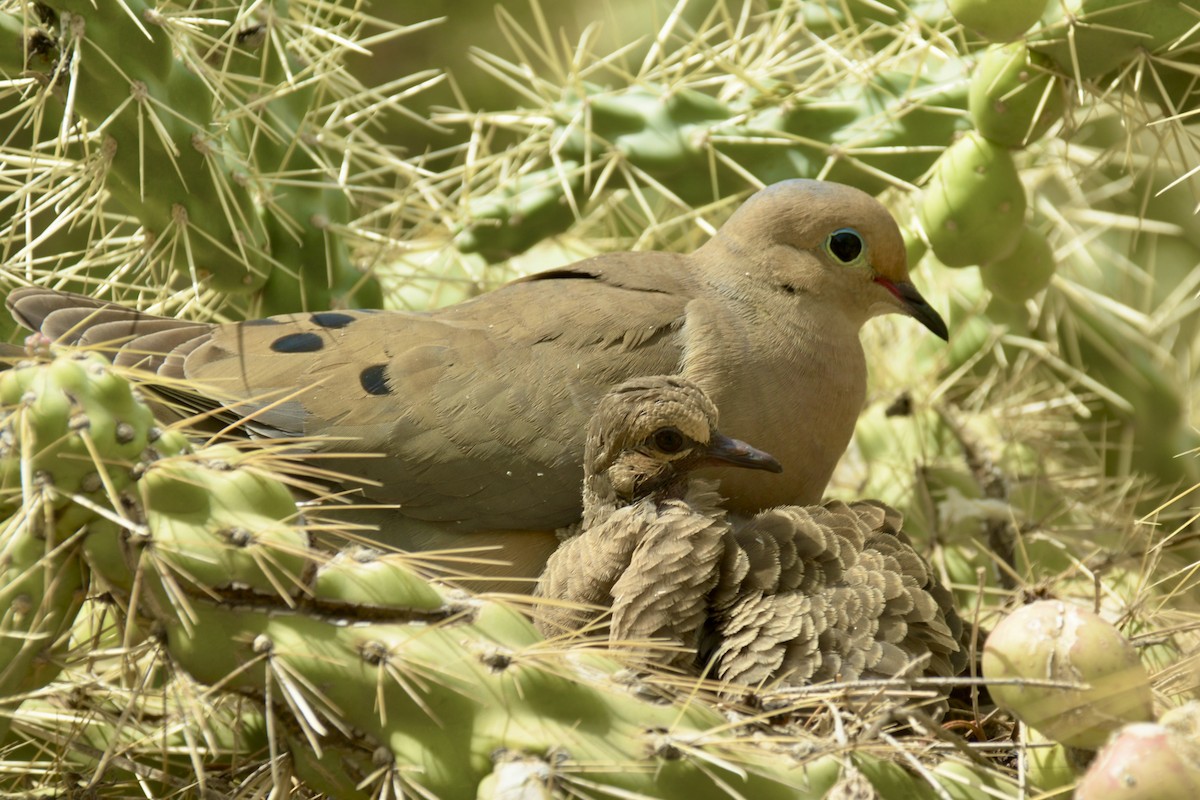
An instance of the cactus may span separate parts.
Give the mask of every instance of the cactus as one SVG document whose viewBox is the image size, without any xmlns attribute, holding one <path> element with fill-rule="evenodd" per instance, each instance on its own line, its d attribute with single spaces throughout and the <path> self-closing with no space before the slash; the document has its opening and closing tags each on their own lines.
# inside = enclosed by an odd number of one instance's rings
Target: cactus
<svg viewBox="0 0 1200 800">
<path fill-rule="evenodd" d="M 879 194 L 897 212 L 933 305 L 950 311 L 951 347 L 911 339 L 903 326 L 877 320 L 866 333 L 875 384 L 856 442 L 832 490 L 845 497 L 878 496 L 902 509 L 915 541 L 954 590 L 964 618 L 989 629 L 1012 589 L 1049 593 L 1127 620 L 1127 633 L 1163 633 L 1153 648 L 1134 637 L 1160 704 L 1194 695 L 1181 654 L 1195 651 L 1194 549 L 1170 488 L 1200 479 L 1189 401 L 1199 323 L 1194 160 L 1200 6 L 1195 0 L 1077 0 L 1004 4 L 1003 29 L 974 14 L 997 3 L 928 1 L 835 0 L 678 8 L 631 63 L 584 37 L 569 51 L 559 37 L 505 27 L 516 55 L 475 54 L 485 79 L 521 86 L 520 108 L 493 99 L 433 115 L 447 141 L 399 159 L 369 124 L 439 78 L 420 64 L 368 93 L 343 68 L 348 52 L 396 33 L 345 4 L 280 2 L 177 9 L 168 3 L 0 0 L 0 87 L 3 268 L 6 282 L 53 282 L 207 318 L 379 301 L 416 306 L 468 297 L 508 276 L 607 248 L 693 246 L 756 184 L 798 176 L 840 179 Z M 332 556 L 313 547 L 305 527 L 323 527 L 319 508 L 298 508 L 272 474 L 281 463 L 269 450 L 227 445 L 192 450 L 172 429 L 159 434 L 136 396 L 87 359 L 19 368 L 0 378 L 6 412 L 1 438 L 0 601 L 0 679 L 4 764 L 28 763 L 26 774 L 0 773 L 0 791 L 207 792 L 348 796 L 669 793 L 805 796 L 874 791 L 883 797 L 1018 797 L 1013 780 L 1047 788 L 1072 776 L 1046 777 L 1004 713 L 950 711 L 946 727 L 990 738 L 1019 770 L 956 763 L 922 737 L 900 738 L 876 707 L 804 686 L 796 713 L 714 706 L 715 687 L 675 675 L 632 678 L 588 641 L 541 641 L 511 605 L 449 591 L 403 557 L 353 549 Z M 1002 190 L 976 191 L 980 165 L 1004 174 Z M 815 695 L 842 706 L 837 717 L 806 702 Z M 944 223 L 976 225 L 968 238 Z"/>
<path fill-rule="evenodd" d="M 75 162 L 35 159 L 26 164 L 31 190 L 7 235 L 25 240 L 29 223 L 47 230 L 28 241 L 21 261 L 31 264 L 46 260 L 48 248 L 66 244 L 50 235 L 65 225 L 86 229 L 102 213 L 118 213 L 141 247 L 118 250 L 132 268 L 164 285 L 252 297 L 255 310 L 272 313 L 341 304 L 378 305 L 381 298 L 376 281 L 355 266 L 352 247 L 370 232 L 355 223 L 355 208 L 371 191 L 368 185 L 346 179 L 341 125 L 370 105 L 396 106 L 396 100 L 368 93 L 336 72 L 348 50 L 334 37 L 311 41 L 314 32 L 345 26 L 338 11 L 306 3 L 269 3 L 252 9 L 218 8 L 197 12 L 187 22 L 145 0 L 106 5 L 65 0 L 1 12 L 7 28 L 20 28 L 23 19 L 40 18 L 15 53 L 25 53 L 25 62 L 5 65 L 10 78 L 29 70 L 40 76 L 40 87 L 32 94 L 34 135 L 51 139 Z M 66 218 L 46 222 L 37 209 L 73 196 L 72 175 L 97 175 L 89 189 L 99 204 L 72 202 Z M 70 270 L 83 281 L 103 278 L 84 263 Z M 386 162 L 393 157 L 380 145 L 370 157 Z M 55 131 L 39 121 L 61 114 Z M 360 132 L 356 142 L 378 145 Z"/>
<path fill-rule="evenodd" d="M 997 260 L 1010 254 L 1017 242 L 1026 211 L 1025 190 L 1011 156 L 1007 150 L 976 134 L 971 134 L 955 142 L 939 159 L 934 175 L 924 190 L 919 210 L 920 220 L 933 252 L 942 263 L 948 266 L 968 266 Z"/>
<path fill-rule="evenodd" d="M 1045 235 L 1026 226 L 1020 233 L 1015 247 L 1009 255 L 984 265 L 981 271 L 983 284 L 993 296 L 1014 304 L 1020 304 L 1031 299 L 1048 287 L 1054 275 L 1055 267 L 1053 251 Z"/>
<path fill-rule="evenodd" d="M 69 633 L 88 586 L 89 570 L 81 555 L 81 532 L 102 516 L 95 506 L 112 504 L 147 461 L 183 446 L 181 438 L 164 434 L 154 425 L 151 413 L 128 382 L 113 374 L 99 355 L 61 358 L 48 365 L 22 364 L 0 376 L 0 401 L 4 405 L 0 426 L 0 502 L 8 517 L 0 533 L 0 602 L 6 610 L 0 625 L 0 697 L 17 697 L 50 683 L 61 667 Z"/>
<path fill-rule="evenodd" d="M 990 41 L 997 42 L 1006 42 L 1015 39 L 1028 30 L 1039 20 L 1046 5 L 1042 0 L 1019 0 L 1007 3 L 998 3 L 987 0 L 948 0 L 949 9 L 957 21 Z"/>
<path fill-rule="evenodd" d="M 405 557 L 357 549 L 330 556 L 310 546 L 295 503 L 274 472 L 271 451 L 219 444 L 141 458 L 120 489 L 85 502 L 70 557 L 80 580 L 60 562 L 49 563 L 68 591 L 68 608 L 31 631 L 40 633 L 53 622 L 53 640 L 93 654 L 101 641 L 120 655 L 112 669 L 134 675 L 141 714 L 159 706 L 175 750 L 165 762 L 158 754 L 162 740 L 144 748 L 146 729 L 123 722 L 122 704 L 97 698 L 89 715 L 42 700 L 17 715 L 11 747 L 24 747 L 44 734 L 31 725 L 32 714 L 76 728 L 63 757 L 78 771 L 98 770 L 95 780 L 135 780 L 168 788 L 226 780 L 229 765 L 263 750 L 290 754 L 290 770 L 312 790 L 368 797 L 367 786 L 393 784 L 441 798 L 488 796 L 522 780 L 550 791 L 577 785 L 658 797 L 713 795 L 795 798 L 823 796 L 844 768 L 847 781 L 860 771 L 882 792 L 912 791 L 923 780 L 867 752 L 845 761 L 815 740 L 808 749 L 822 757 L 791 761 L 729 735 L 730 721 L 702 696 L 674 701 L 629 676 L 613 658 L 583 649 L 572 652 L 542 640 L 525 614 L 498 599 L 475 598 L 431 584 Z M 113 369 L 89 357 L 26 365 L 4 377 L 31 386 L 65 382 L 101 431 L 111 422 L 87 401 L 98 394 L 129 399 L 134 391 Z M 87 566 L 133 618 L 119 623 L 94 604 L 71 637 L 65 635 L 80 605 Z M 203 718 L 183 711 L 179 670 L 211 687 Z M 55 431 L 80 413 L 62 402 L 40 420 Z M 12 423 L 14 452 L 42 428 Z M 71 518 L 71 507 L 45 505 L 50 520 Z M 20 578 L 6 581 L 8 592 L 31 588 Z M 29 681 L 2 685 L 9 692 L 28 690 Z M 970 781 L 993 781 L 975 768 Z M 49 675 L 34 668 L 32 675 L 44 685 Z M 35 563 L 44 546 L 35 541 Z"/>
<path fill-rule="evenodd" d="M 1064 81 L 1051 68 L 1049 58 L 1030 51 L 1022 42 L 1010 45 L 989 48 L 980 58 L 970 85 L 968 105 L 973 125 L 986 139 L 1010 147 L 1020 147 L 1042 138 L 1053 124 L 1061 120 L 1066 106 Z"/>
</svg>

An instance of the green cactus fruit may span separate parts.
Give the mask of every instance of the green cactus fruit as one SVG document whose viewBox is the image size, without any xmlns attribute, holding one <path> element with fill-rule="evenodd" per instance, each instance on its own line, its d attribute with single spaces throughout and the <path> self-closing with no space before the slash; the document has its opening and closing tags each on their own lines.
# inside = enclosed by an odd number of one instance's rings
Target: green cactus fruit
<svg viewBox="0 0 1200 800">
<path fill-rule="evenodd" d="M 992 42 L 1008 42 L 1020 36 L 1040 19 L 1047 5 L 1047 0 L 948 0 L 949 10 L 957 21 Z"/>
<path fill-rule="evenodd" d="M 977 130 L 989 140 L 1007 147 L 1023 147 L 1041 138 L 1052 125 L 1063 116 L 1066 91 L 1059 78 L 1052 71 L 1048 57 L 1032 52 L 1022 43 L 990 47 L 982 56 L 971 79 L 968 104 L 972 120 Z"/>
<path fill-rule="evenodd" d="M 1117 68 L 1133 57 L 1139 49 L 1152 43 L 1152 36 L 1146 32 L 1148 21 L 1174 0 L 1061 0 L 1061 17 L 1030 35 L 1027 40 L 1031 48 L 1050 57 L 1065 74 L 1085 80 L 1099 77 Z M 1176 35 L 1180 35 L 1188 29 L 1184 27 Z"/>
<path fill-rule="evenodd" d="M 1008 615 L 989 635 L 983 650 L 983 672 L 994 701 L 1057 742 L 1072 746 L 1097 749 L 1124 723 L 1150 720 L 1153 712 L 1153 701 L 1148 674 L 1131 643 L 1110 623 L 1091 612 L 1064 602 L 1045 600 L 1025 605 Z M 1024 685 L 1008 682 L 1013 679 L 1066 682 L 1079 688 Z"/>
<path fill-rule="evenodd" d="M 1044 234 L 1032 228 L 1026 227 L 1021 232 L 1016 248 L 1007 256 L 982 266 L 981 273 L 984 286 L 995 296 L 1009 303 L 1020 304 L 1033 297 L 1049 285 L 1055 273 L 1055 262 L 1053 249 Z"/>
<path fill-rule="evenodd" d="M 971 132 L 954 143 L 942 153 L 935 166 L 932 177 L 924 189 L 918 207 L 918 214 L 933 252 L 944 265 L 958 267 L 993 262 L 1009 254 L 1017 245 L 1024 222 L 1026 203 L 1025 190 L 1009 150 L 986 139 L 976 132 Z"/>
</svg>

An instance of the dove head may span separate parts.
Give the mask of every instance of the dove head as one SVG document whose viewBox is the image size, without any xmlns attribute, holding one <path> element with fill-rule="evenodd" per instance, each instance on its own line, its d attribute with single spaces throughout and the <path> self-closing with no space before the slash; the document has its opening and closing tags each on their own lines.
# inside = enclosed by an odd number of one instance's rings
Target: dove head
<svg viewBox="0 0 1200 800">
<path fill-rule="evenodd" d="M 845 185 L 824 181 L 795 179 L 773 184 L 752 195 L 730 218 L 718 233 L 696 253 L 709 273 L 709 278 L 734 293 L 752 293 L 757 301 L 763 291 L 804 302 L 808 298 L 810 318 L 813 306 L 839 310 L 856 326 L 879 314 L 900 313 L 912 316 L 944 340 L 948 335 L 944 321 L 926 302 L 909 278 L 906 249 L 899 227 L 887 209 L 867 193 Z M 737 274 L 728 271 L 734 264 Z"/>
<path fill-rule="evenodd" d="M 615 387 L 600 401 L 589 424 L 585 454 L 585 505 L 598 504 L 616 508 L 651 496 L 664 498 L 682 495 L 691 469 L 717 463 L 778 472 L 783 469 L 775 458 L 740 441 L 725 436 L 717 430 L 717 408 L 698 386 L 675 375 L 633 379 Z"/>
</svg>

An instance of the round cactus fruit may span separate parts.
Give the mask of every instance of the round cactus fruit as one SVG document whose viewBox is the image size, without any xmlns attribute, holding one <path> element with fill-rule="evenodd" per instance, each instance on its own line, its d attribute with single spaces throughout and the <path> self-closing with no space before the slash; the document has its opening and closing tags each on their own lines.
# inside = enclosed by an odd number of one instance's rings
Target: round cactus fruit
<svg viewBox="0 0 1200 800">
<path fill-rule="evenodd" d="M 948 0 L 948 5 L 951 13 L 957 21 L 992 42 L 1007 42 L 1019 37 L 1039 20 L 1047 4 L 1046 0 Z"/>
<path fill-rule="evenodd" d="M 968 97 L 968 106 L 973 123 L 982 135 L 993 142 L 1010 147 L 1022 147 L 1041 138 L 1054 123 L 1062 117 L 1065 106 L 1065 90 L 1057 76 L 1053 74 L 1049 59 L 1043 55 L 1031 52 L 1022 42 L 989 48 L 980 60 L 971 80 Z"/>
<path fill-rule="evenodd" d="M 1014 611 L 995 628 L 986 641 L 983 656 L 983 672 L 994 701 L 1048 737 L 1065 745 L 1093 749 L 1100 747 L 1112 732 L 1125 723 L 1152 719 L 1152 699 L 1148 675 L 1133 647 L 1115 627 L 1095 614 L 1060 601 L 1038 601 Z M 1014 679 L 1079 684 L 1075 689 L 1005 682 Z"/>
<path fill-rule="evenodd" d="M 997 261 L 982 266 L 981 275 L 984 286 L 995 296 L 1013 304 L 1020 304 L 1031 298 L 1048 286 L 1055 272 L 1055 263 L 1053 250 L 1043 233 L 1026 227 L 1021 233 L 1016 248 L 1007 256 Z"/>
<path fill-rule="evenodd" d="M 1200 706 L 1194 701 L 1165 715 L 1160 723 L 1136 723 L 1125 726 L 1104 746 L 1078 786 L 1075 797 L 1079 800 L 1192 800 L 1200 794 Z"/>
<path fill-rule="evenodd" d="M 918 208 L 918 215 L 934 254 L 945 265 L 955 267 L 967 266 L 995 261 L 1009 254 L 1017 246 L 1024 221 L 1026 206 L 1025 191 L 1011 154 L 1006 148 L 991 142 L 976 132 L 971 132 L 946 149 L 936 163 L 933 175 L 924 190 Z"/>
</svg>

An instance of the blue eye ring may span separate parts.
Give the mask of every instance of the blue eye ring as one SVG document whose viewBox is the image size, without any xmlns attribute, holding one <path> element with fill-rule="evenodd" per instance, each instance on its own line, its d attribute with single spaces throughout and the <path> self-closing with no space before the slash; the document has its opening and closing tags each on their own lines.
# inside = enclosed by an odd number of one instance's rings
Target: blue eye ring
<svg viewBox="0 0 1200 800">
<path fill-rule="evenodd" d="M 825 243 L 825 249 L 837 262 L 848 265 L 853 264 L 861 260 L 867 248 L 865 240 L 859 232 L 851 228 L 841 228 L 830 234 Z"/>
</svg>

